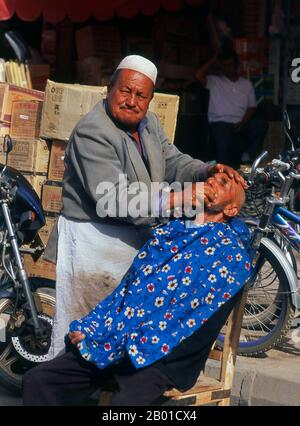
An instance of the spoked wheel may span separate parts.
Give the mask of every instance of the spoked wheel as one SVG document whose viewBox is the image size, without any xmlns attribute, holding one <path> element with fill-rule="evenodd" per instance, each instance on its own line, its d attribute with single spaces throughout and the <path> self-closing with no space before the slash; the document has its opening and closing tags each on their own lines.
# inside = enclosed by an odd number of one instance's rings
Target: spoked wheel
<svg viewBox="0 0 300 426">
<path fill-rule="evenodd" d="M 241 333 L 238 351 L 238 355 L 251 356 L 258 355 L 280 345 L 291 327 L 295 312 L 292 304 L 289 286 L 285 271 L 278 259 L 269 248 L 263 245 L 260 247 L 259 272 L 255 281 L 252 285 L 249 290 L 244 313 Z M 217 346 L 223 347 L 225 326 L 222 330 L 217 341 Z"/>
<path fill-rule="evenodd" d="M 0 321 L 6 323 L 6 335 L 4 336 L 2 331 L 0 347 L 0 383 L 9 390 L 18 394 L 21 390 L 22 377 L 25 372 L 42 362 L 49 360 L 48 354 L 50 345 L 52 327 L 55 303 L 55 290 L 48 288 L 39 288 L 33 293 L 38 311 L 38 316 L 46 327 L 47 335 L 45 339 L 39 341 L 35 339 L 31 329 L 21 325 L 17 332 L 11 329 L 11 319 L 13 315 L 16 319 L 13 302 L 11 299 L 4 299 L 0 300 Z M 16 321 L 21 321 L 24 319 L 21 311 L 18 311 Z"/>
</svg>

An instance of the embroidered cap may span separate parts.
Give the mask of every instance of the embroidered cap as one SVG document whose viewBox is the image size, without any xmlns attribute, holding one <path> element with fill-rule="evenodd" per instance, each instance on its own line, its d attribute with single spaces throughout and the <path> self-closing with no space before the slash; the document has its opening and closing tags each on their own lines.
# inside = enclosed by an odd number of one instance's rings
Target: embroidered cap
<svg viewBox="0 0 300 426">
<path fill-rule="evenodd" d="M 129 55 L 124 58 L 120 63 L 116 69 L 116 70 L 123 69 L 127 69 L 136 71 L 141 73 L 147 76 L 153 83 L 155 85 L 157 74 L 157 69 L 155 65 L 149 60 L 139 55 Z"/>
</svg>

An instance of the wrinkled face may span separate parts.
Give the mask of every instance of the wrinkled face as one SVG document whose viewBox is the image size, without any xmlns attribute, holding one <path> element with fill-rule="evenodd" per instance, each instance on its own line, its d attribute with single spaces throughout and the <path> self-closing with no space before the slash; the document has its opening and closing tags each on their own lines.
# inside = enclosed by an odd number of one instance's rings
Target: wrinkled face
<svg viewBox="0 0 300 426">
<path fill-rule="evenodd" d="M 109 111 L 114 119 L 129 131 L 135 131 L 138 125 L 145 116 L 147 112 L 150 102 L 153 96 L 153 82 L 145 75 L 135 71 L 125 69 L 120 71 L 114 85 L 109 90 L 107 98 Z"/>
<path fill-rule="evenodd" d="M 244 202 L 245 198 L 245 194 L 241 184 L 236 182 L 234 179 L 229 178 L 227 174 L 223 173 L 217 173 L 205 181 L 212 187 L 216 194 L 216 198 L 215 202 L 211 204 L 211 210 L 218 211 L 224 210 L 227 206 L 232 205 L 236 206 L 237 210 L 240 210 Z"/>
</svg>

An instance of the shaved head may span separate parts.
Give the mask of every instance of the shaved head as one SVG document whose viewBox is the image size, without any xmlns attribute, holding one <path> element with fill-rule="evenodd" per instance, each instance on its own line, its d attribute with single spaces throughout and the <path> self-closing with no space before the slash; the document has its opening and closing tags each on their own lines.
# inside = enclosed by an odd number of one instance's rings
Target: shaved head
<svg viewBox="0 0 300 426">
<path fill-rule="evenodd" d="M 233 179 L 229 178 L 225 173 L 217 173 L 211 177 L 205 182 L 210 185 L 216 194 L 216 199 L 214 203 L 211 203 L 210 207 L 207 208 L 208 212 L 223 212 L 224 217 L 233 217 L 237 215 L 240 211 L 245 201 L 245 192 L 243 187 L 241 183 L 237 182 Z"/>
</svg>

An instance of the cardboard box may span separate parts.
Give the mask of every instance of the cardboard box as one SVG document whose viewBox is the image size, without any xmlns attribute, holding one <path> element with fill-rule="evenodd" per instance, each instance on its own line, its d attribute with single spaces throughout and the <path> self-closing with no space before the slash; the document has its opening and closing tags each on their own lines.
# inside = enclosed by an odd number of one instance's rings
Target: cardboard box
<svg viewBox="0 0 300 426">
<path fill-rule="evenodd" d="M 155 18 L 154 23 L 153 33 L 156 39 L 161 40 L 167 40 L 165 39 L 173 40 L 177 39 L 181 41 L 183 40 L 188 41 L 194 42 L 200 40 L 200 29 L 198 21 L 184 17 L 180 17 L 169 15 L 165 15 L 163 16 L 159 16 Z"/>
<path fill-rule="evenodd" d="M 41 139 L 33 140 L 13 139 L 13 148 L 8 158 L 8 165 L 15 168 L 20 171 L 31 172 L 47 173 L 50 154 L 49 146 L 48 146 L 47 142 Z"/>
<path fill-rule="evenodd" d="M 89 57 L 77 62 L 76 66 L 77 72 L 77 79 L 80 84 L 96 86 L 106 86 L 109 82 L 112 74 L 114 70 L 120 61 L 120 57 L 112 55 L 105 55 L 100 58 L 98 57 Z M 103 80 L 105 82 L 103 85 Z"/>
<path fill-rule="evenodd" d="M 43 91 L 45 90 L 46 84 L 50 76 L 50 65 L 48 64 L 30 64 L 28 65 L 32 84 L 32 88 L 36 90 Z"/>
<path fill-rule="evenodd" d="M 247 38 L 240 38 L 234 39 L 234 47 L 236 51 L 239 56 L 240 62 L 240 70 L 241 74 L 247 77 L 255 75 L 259 75 L 263 73 L 265 67 L 267 69 L 267 50 L 268 44 L 266 38 L 257 38 L 249 37 Z"/>
<path fill-rule="evenodd" d="M 0 123 L 0 138 L 2 138 L 6 135 L 10 135 L 10 124 L 8 123 Z"/>
<path fill-rule="evenodd" d="M 190 66 L 198 68 L 202 64 L 206 62 L 210 59 L 210 50 L 209 46 L 205 45 L 196 44 L 190 43 L 181 43 L 179 47 L 179 60 L 182 65 Z"/>
<path fill-rule="evenodd" d="M 154 97 L 149 106 L 149 110 L 153 112 L 157 115 L 164 130 L 170 142 L 173 143 L 175 134 L 179 104 L 179 96 L 159 93 L 155 93 Z"/>
<path fill-rule="evenodd" d="M 62 205 L 62 185 L 57 182 L 48 181 L 43 185 L 42 196 L 42 205 L 45 211 L 47 212 L 54 213 L 58 213 L 61 211 Z"/>
<path fill-rule="evenodd" d="M 41 277 L 45 278 L 56 281 L 56 265 L 43 259 L 43 255 L 35 262 L 30 254 L 25 254 L 24 257 L 24 263 L 25 269 L 29 277 Z"/>
<path fill-rule="evenodd" d="M 195 67 L 191 67 L 182 65 L 172 64 L 162 61 L 159 64 L 159 73 L 160 77 L 171 78 L 169 79 L 188 80 L 194 80 L 195 78 L 195 71 L 196 71 Z"/>
<path fill-rule="evenodd" d="M 45 93 L 45 101 L 43 106 L 40 136 L 51 139 L 68 140 L 73 129 L 78 121 L 94 107 L 97 102 L 106 97 L 107 87 L 99 87 L 58 83 L 48 80 Z"/>
<path fill-rule="evenodd" d="M 1 142 L 0 144 L 0 164 L 3 164 L 1 165 L 5 164 L 6 160 L 6 157 L 3 151 L 3 146 Z M 0 141 L 4 140 L 2 139 L 4 138 L 0 138 Z"/>
<path fill-rule="evenodd" d="M 130 36 L 126 38 L 126 54 L 128 55 L 132 54 L 139 55 L 143 56 L 151 60 L 154 56 L 154 53 L 153 42 L 151 38 L 139 37 L 134 37 Z"/>
<path fill-rule="evenodd" d="M 41 117 L 43 101 L 14 101 L 12 107 L 12 114 L 11 119 L 10 134 L 12 138 L 26 138 L 35 139 L 39 138 Z"/>
<path fill-rule="evenodd" d="M 12 109 L 14 101 L 21 101 L 19 100 L 26 101 L 34 100 L 43 101 L 44 99 L 44 93 L 40 91 L 35 90 L 21 87 L 15 85 L 4 83 L 0 83 L 0 120 L 7 123 L 11 122 Z"/>
<path fill-rule="evenodd" d="M 65 151 L 67 146 L 67 142 L 54 140 L 52 143 L 51 149 L 49 166 L 48 173 L 48 178 L 49 180 L 58 181 L 62 181 L 64 173 L 65 168 L 64 163 Z"/>
<path fill-rule="evenodd" d="M 121 52 L 121 39 L 119 29 L 117 26 L 85 26 L 76 32 L 76 39 L 77 55 L 79 60 L 92 56 L 97 56 L 101 57 L 105 53 L 109 53 L 113 52 L 117 53 Z"/>
<path fill-rule="evenodd" d="M 23 174 L 23 175 L 28 182 L 30 183 L 40 199 L 42 196 L 42 190 L 43 186 L 47 179 L 47 177 L 42 175 L 35 175 L 29 174 L 31 175 Z"/>
<path fill-rule="evenodd" d="M 102 58 L 94 57 L 87 57 L 80 61 L 78 61 L 76 65 L 77 69 L 77 77 L 78 81 L 82 84 L 91 85 L 101 85 L 102 75 L 102 70 L 103 62 Z"/>
<path fill-rule="evenodd" d="M 161 57 L 163 61 L 169 63 L 178 64 L 180 59 L 180 49 L 178 43 L 174 42 L 165 42 L 163 45 L 161 52 Z M 159 68 L 159 73 L 160 75 L 161 71 Z"/>
<path fill-rule="evenodd" d="M 46 216 L 46 223 L 43 228 L 39 231 L 39 235 L 44 245 L 45 246 L 46 246 L 52 230 L 54 226 L 57 219 L 57 217 Z"/>
<path fill-rule="evenodd" d="M 43 58 L 50 64 L 54 64 L 56 60 L 57 40 L 57 35 L 56 28 L 54 27 L 49 28 L 49 24 L 45 24 L 41 35 L 41 46 L 40 50 Z"/>
</svg>

